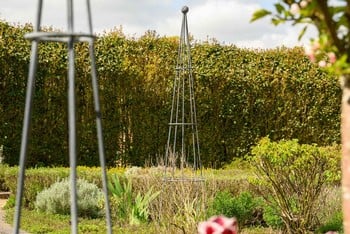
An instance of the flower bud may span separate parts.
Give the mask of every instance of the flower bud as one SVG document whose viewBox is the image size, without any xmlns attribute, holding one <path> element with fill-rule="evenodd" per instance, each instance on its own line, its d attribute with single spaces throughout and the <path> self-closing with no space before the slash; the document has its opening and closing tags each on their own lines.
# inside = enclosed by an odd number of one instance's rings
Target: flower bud
<svg viewBox="0 0 350 234">
<path fill-rule="evenodd" d="M 302 0 L 300 3 L 300 7 L 303 8 L 305 8 L 308 4 L 309 2 L 306 0 Z"/>
<path fill-rule="evenodd" d="M 299 14 L 300 10 L 300 8 L 298 4 L 297 3 L 293 3 L 290 7 L 290 12 L 292 15 L 296 15 Z"/>
</svg>

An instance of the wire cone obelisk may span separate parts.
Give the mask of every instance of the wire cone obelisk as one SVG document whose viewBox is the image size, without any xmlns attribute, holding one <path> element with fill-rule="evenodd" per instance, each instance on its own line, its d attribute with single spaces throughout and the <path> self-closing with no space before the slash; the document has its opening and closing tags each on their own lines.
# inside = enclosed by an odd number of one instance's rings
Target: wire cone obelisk
<svg viewBox="0 0 350 234">
<path fill-rule="evenodd" d="M 192 70 L 191 52 L 189 34 L 188 30 L 187 15 L 189 8 L 185 5 L 182 9 L 183 17 L 177 59 L 173 84 L 173 88 L 171 109 L 165 157 L 165 179 L 168 180 L 199 179 L 198 174 L 202 175 L 202 167 L 201 163 L 197 121 L 195 96 L 194 81 Z M 190 174 L 184 172 L 185 169 L 192 169 Z M 179 170 L 180 174 L 175 172 Z"/>
</svg>

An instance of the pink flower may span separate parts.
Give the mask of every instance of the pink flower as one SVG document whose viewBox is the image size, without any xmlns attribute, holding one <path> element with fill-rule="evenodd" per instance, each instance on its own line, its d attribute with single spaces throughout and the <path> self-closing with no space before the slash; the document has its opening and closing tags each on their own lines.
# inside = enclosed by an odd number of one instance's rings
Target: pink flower
<svg viewBox="0 0 350 234">
<path fill-rule="evenodd" d="M 311 62 L 316 62 L 316 58 L 314 54 L 312 54 L 308 55 L 308 56 Z"/>
<path fill-rule="evenodd" d="M 330 52 L 326 55 L 328 55 L 329 61 L 331 64 L 335 63 L 337 58 L 336 57 L 335 53 L 334 52 Z"/>
<path fill-rule="evenodd" d="M 238 227 L 237 220 L 234 218 L 229 218 L 222 216 L 214 216 L 209 219 L 209 220 L 204 222 L 200 222 L 198 226 L 198 230 L 199 234 L 237 234 L 238 232 Z"/>
</svg>

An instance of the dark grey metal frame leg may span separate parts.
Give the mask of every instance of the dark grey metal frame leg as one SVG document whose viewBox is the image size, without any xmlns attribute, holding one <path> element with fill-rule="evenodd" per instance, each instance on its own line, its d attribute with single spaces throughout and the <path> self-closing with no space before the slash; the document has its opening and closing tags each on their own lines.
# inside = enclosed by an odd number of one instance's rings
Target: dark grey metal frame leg
<svg viewBox="0 0 350 234">
<path fill-rule="evenodd" d="M 99 90 L 97 74 L 96 65 L 94 46 L 94 40 L 90 40 L 89 45 L 89 51 L 91 67 L 91 74 L 93 93 L 94 105 L 96 116 L 96 121 L 97 135 L 99 155 L 100 164 L 102 172 L 102 178 L 103 188 L 105 199 L 106 212 L 107 232 L 112 234 L 112 229 L 110 209 L 108 194 L 107 179 L 105 156 L 102 125 L 102 120 L 99 96 Z M 86 0 L 87 6 L 89 31 L 91 35 L 93 31 L 92 26 L 91 11 L 90 0 Z"/>
<path fill-rule="evenodd" d="M 35 87 L 35 76 L 37 67 L 38 51 L 38 42 L 33 40 L 31 47 L 31 53 L 27 86 L 26 95 L 24 116 L 22 132 L 21 144 L 20 153 L 19 170 L 17 182 L 16 200 L 16 204 L 14 218 L 14 229 L 13 234 L 19 234 L 21 212 L 22 200 L 24 183 L 25 173 L 25 167 L 27 155 L 28 142 L 30 126 L 33 98 Z M 42 10 L 43 0 L 38 0 L 38 10 L 35 28 L 33 29 L 36 31 L 40 30 Z"/>
<path fill-rule="evenodd" d="M 78 234 L 78 223 L 77 190 L 76 186 L 77 184 L 77 174 L 76 170 L 77 164 L 76 131 L 76 127 L 75 96 L 75 76 L 74 72 L 75 68 L 74 64 L 75 62 L 74 45 L 73 36 L 68 37 L 68 116 L 69 138 L 69 149 L 70 171 L 71 193 L 70 192 L 71 200 L 71 233 Z M 72 0 L 67 0 L 68 12 L 67 17 L 68 15 L 68 33 L 73 33 L 74 30 L 73 25 L 73 4 Z"/>
<path fill-rule="evenodd" d="M 38 43 L 33 41 L 31 52 L 32 53 L 31 57 L 29 73 L 27 84 L 25 107 L 23 126 L 22 133 L 21 146 L 20 153 L 19 172 L 17 182 L 16 201 L 16 205 L 14 221 L 14 233 L 17 234 L 19 233 L 20 220 L 21 214 L 21 209 L 23 192 L 25 173 L 25 166 L 26 162 L 28 141 L 30 128 L 31 117 L 33 97 L 34 92 L 35 88 L 35 76 L 37 65 Z"/>
</svg>

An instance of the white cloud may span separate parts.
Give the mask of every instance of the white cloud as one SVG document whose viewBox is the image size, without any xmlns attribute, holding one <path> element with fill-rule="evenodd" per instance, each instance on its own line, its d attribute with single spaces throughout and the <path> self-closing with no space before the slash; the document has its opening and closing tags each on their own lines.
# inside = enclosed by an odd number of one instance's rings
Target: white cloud
<svg viewBox="0 0 350 234">
<path fill-rule="evenodd" d="M 200 37 L 210 36 L 211 37 L 219 37 L 216 39 L 227 41 L 232 41 L 249 36 L 254 36 L 257 26 L 249 23 L 250 18 L 253 12 L 258 8 L 258 4 L 247 4 L 241 1 L 234 1 L 222 0 L 212 1 L 208 0 L 206 3 L 194 9 L 192 14 L 189 17 L 191 23 L 194 29 L 194 33 Z"/>
</svg>

